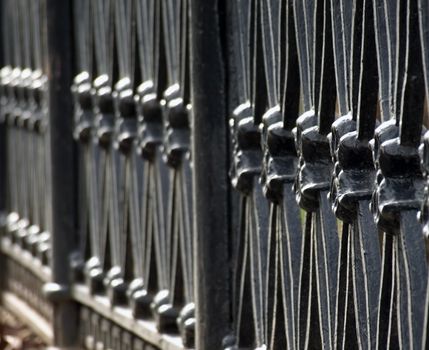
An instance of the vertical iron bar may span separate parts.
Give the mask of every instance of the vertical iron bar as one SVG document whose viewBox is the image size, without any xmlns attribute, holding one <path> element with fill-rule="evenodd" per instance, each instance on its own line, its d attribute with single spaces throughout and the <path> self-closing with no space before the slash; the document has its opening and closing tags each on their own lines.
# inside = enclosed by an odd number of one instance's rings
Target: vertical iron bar
<svg viewBox="0 0 429 350">
<path fill-rule="evenodd" d="M 229 207 L 224 204 L 229 202 L 229 191 L 227 145 L 227 124 L 225 98 L 225 80 L 222 39 L 223 30 L 222 25 L 226 2 L 222 0 L 191 0 L 191 56 L 192 66 L 191 77 L 194 117 L 192 123 L 194 174 L 194 208 L 198 208 L 198 214 L 194 216 L 195 239 L 194 252 L 195 257 L 196 305 L 196 349 L 220 349 L 223 337 L 228 333 L 229 313 L 229 267 L 228 263 L 229 229 Z M 207 142 L 214 146 L 207 148 Z"/>
<path fill-rule="evenodd" d="M 70 21 L 71 1 L 46 0 L 45 5 L 47 29 L 47 38 L 48 54 L 44 65 L 48 67 L 49 117 L 50 158 L 50 178 L 52 179 L 50 196 L 51 210 L 52 254 L 52 276 L 53 284 L 49 284 L 45 290 L 54 304 L 54 311 L 53 324 L 55 345 L 62 347 L 71 346 L 75 344 L 77 337 L 77 310 L 74 303 L 67 298 L 69 278 L 68 263 L 68 257 L 75 245 L 75 186 L 73 133 L 72 100 L 70 90 L 72 79 L 72 43 L 70 35 L 71 25 Z"/>
<path fill-rule="evenodd" d="M 4 87 L 0 85 L 0 99 L 2 99 L 0 102 L 0 230 L 3 228 L 5 224 L 6 216 L 6 174 L 7 170 L 6 159 L 6 125 L 5 121 L 2 116 L 3 116 L 4 111 L 2 110 L 4 94 Z M 6 16 L 4 12 L 5 8 L 5 1 L 3 0 L 0 3 L 0 47 L 0 67 L 4 67 L 5 61 L 3 56 L 4 48 L 6 43 L 4 39 L 5 33 L 4 17 Z"/>
</svg>

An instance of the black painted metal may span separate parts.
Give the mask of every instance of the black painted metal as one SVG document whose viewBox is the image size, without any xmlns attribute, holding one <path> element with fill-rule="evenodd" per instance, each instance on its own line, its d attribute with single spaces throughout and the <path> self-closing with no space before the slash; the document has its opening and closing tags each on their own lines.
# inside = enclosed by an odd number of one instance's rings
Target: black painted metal
<svg viewBox="0 0 429 350">
<path fill-rule="evenodd" d="M 342 136 L 338 141 L 336 153 L 337 158 L 336 169 L 337 174 L 334 184 L 336 191 L 336 214 L 347 226 L 342 244 L 345 246 L 348 238 L 347 266 L 353 266 L 348 272 L 345 295 L 353 295 L 353 299 L 342 300 L 343 310 L 337 310 L 345 315 L 337 325 L 337 329 L 346 329 L 350 321 L 347 314 L 348 303 L 354 305 L 356 312 L 355 320 L 356 324 L 356 340 L 362 348 L 374 348 L 376 343 L 376 329 L 380 266 L 380 260 L 377 237 L 377 231 L 369 211 L 369 203 L 375 178 L 375 170 L 373 166 L 369 141 L 373 136 L 376 117 L 377 89 L 377 67 L 370 62 L 370 54 L 375 51 L 375 40 L 373 6 L 370 2 L 355 3 L 353 22 L 352 59 L 353 66 L 360 66 L 357 74 L 352 76 L 351 83 L 352 98 L 359 96 L 358 104 L 352 103 L 352 120 L 356 120 L 356 131 L 350 131 Z M 336 343 L 345 348 L 350 340 L 340 337 Z M 360 291 L 358 286 L 364 286 L 364 290 Z"/>
<path fill-rule="evenodd" d="M 332 348 L 334 344 L 335 294 L 330 292 L 337 289 L 337 271 L 338 239 L 335 219 L 329 207 L 327 196 L 332 168 L 329 145 L 327 134 L 334 117 L 335 90 L 333 56 L 332 33 L 330 10 L 330 4 L 326 1 L 304 2 L 305 11 L 298 16 L 306 15 L 307 33 L 312 30 L 308 18 L 314 18 L 314 39 L 307 34 L 304 38 L 307 42 L 312 74 L 312 88 L 309 109 L 298 119 L 296 136 L 300 165 L 296 183 L 297 199 L 300 205 L 307 213 L 305 243 L 309 248 L 304 254 L 301 272 L 301 294 L 301 302 L 299 311 L 301 334 L 300 347 L 306 346 Z M 323 35 L 323 30 L 327 30 L 328 35 Z"/>
<path fill-rule="evenodd" d="M 425 0 L 341 0 L 1 0 L 0 143 L 0 248 L 2 301 L 49 343 L 61 347 L 79 346 L 89 349 L 347 349 L 426 349 L 429 323 L 428 232 L 428 207 L 429 137 L 426 132 L 429 88 L 429 6 Z"/>
<path fill-rule="evenodd" d="M 226 82 L 228 78 L 224 53 L 225 35 L 223 24 L 232 2 L 226 2 L 214 10 L 218 0 L 191 1 L 191 30 L 192 34 L 191 47 L 191 93 L 193 105 L 192 134 L 192 155 L 194 170 L 194 220 L 195 238 L 194 242 L 195 280 L 196 336 L 195 349 L 221 349 L 224 336 L 230 331 L 230 300 L 231 284 L 225 282 L 231 280 L 230 257 L 230 231 L 232 206 L 230 200 L 228 169 L 229 150 L 226 111 Z M 206 147 L 207 143 L 214 147 Z"/>
<path fill-rule="evenodd" d="M 75 187 L 73 131 L 72 108 L 72 101 L 70 88 L 72 80 L 72 43 L 69 36 L 63 37 L 72 29 L 70 21 L 71 2 L 46 0 L 42 12 L 46 17 L 46 52 L 44 65 L 48 67 L 47 72 L 47 108 L 49 112 L 48 145 L 47 167 L 50 178 L 48 202 L 51 206 L 49 222 L 51 226 L 52 234 L 51 251 L 50 255 L 51 261 L 52 281 L 44 286 L 44 292 L 48 300 L 52 302 L 53 310 L 54 343 L 61 347 L 74 346 L 77 333 L 76 325 L 77 317 L 77 309 L 70 296 L 70 284 L 68 264 L 68 257 L 75 248 L 76 244 L 75 227 Z"/>
</svg>

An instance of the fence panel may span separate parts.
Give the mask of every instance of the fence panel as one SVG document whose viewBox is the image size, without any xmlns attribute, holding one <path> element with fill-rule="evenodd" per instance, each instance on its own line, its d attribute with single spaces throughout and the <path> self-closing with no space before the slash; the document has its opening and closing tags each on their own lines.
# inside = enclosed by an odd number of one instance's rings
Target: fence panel
<svg viewBox="0 0 429 350">
<path fill-rule="evenodd" d="M 429 86 L 429 5 L 420 0 L 383 1 L 285 0 L 1 0 L 0 143 L 1 303 L 32 328 L 48 345 L 94 349 L 382 349 L 387 348 L 426 349 L 429 299 L 427 258 L 429 137 L 426 132 Z"/>
</svg>

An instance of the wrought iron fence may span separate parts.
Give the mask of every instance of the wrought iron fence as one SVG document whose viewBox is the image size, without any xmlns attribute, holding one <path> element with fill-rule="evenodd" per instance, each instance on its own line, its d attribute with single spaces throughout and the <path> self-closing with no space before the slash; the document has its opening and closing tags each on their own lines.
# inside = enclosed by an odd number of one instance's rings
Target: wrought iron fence
<svg viewBox="0 0 429 350">
<path fill-rule="evenodd" d="M 48 343 L 62 348 L 113 349 L 391 349 L 426 349 L 429 300 L 427 256 L 429 140 L 425 127 L 429 89 L 429 4 L 423 0 L 231 0 L 1 0 L 0 142 L 1 302 Z"/>
</svg>

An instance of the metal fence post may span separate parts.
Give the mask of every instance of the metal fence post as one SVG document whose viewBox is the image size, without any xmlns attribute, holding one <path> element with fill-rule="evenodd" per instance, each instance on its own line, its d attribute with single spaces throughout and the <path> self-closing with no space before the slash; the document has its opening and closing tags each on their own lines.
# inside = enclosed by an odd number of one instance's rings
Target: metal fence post
<svg viewBox="0 0 429 350">
<path fill-rule="evenodd" d="M 191 62 L 192 96 L 194 115 L 192 128 L 194 175 L 194 205 L 196 214 L 194 219 L 195 241 L 196 320 L 196 349 L 220 349 L 223 337 L 228 334 L 229 320 L 229 263 L 228 259 L 229 243 L 229 228 L 228 191 L 229 187 L 227 149 L 227 125 L 225 95 L 225 76 L 222 52 L 222 17 L 226 14 L 220 13 L 222 0 L 192 0 L 191 5 Z"/>
<path fill-rule="evenodd" d="M 0 228 L 3 227 L 4 221 L 6 218 L 6 163 L 6 140 L 5 125 L 4 121 L 0 116 Z M 3 67 L 4 63 L 3 56 L 3 48 L 4 42 L 3 37 L 4 33 L 3 32 L 4 28 L 3 21 L 3 14 L 0 14 L 0 30 L 2 31 L 0 34 L 0 67 Z M 3 107 L 0 101 L 0 109 Z M 3 95 L 1 91 L 0 93 L 2 95 Z M 1 110 L 0 113 L 1 116 Z"/>
<path fill-rule="evenodd" d="M 46 0 L 47 42 L 48 52 L 46 65 L 49 83 L 48 93 L 50 152 L 51 202 L 52 262 L 52 284 L 45 286 L 45 292 L 52 301 L 54 305 L 53 327 L 54 331 L 54 345 L 61 347 L 67 347 L 75 345 L 77 338 L 77 310 L 76 306 L 69 297 L 69 280 L 68 259 L 75 246 L 75 197 L 76 193 L 75 182 L 75 169 L 73 133 L 72 100 L 70 89 L 72 81 L 72 55 L 73 49 L 71 33 L 71 1 Z"/>
</svg>

